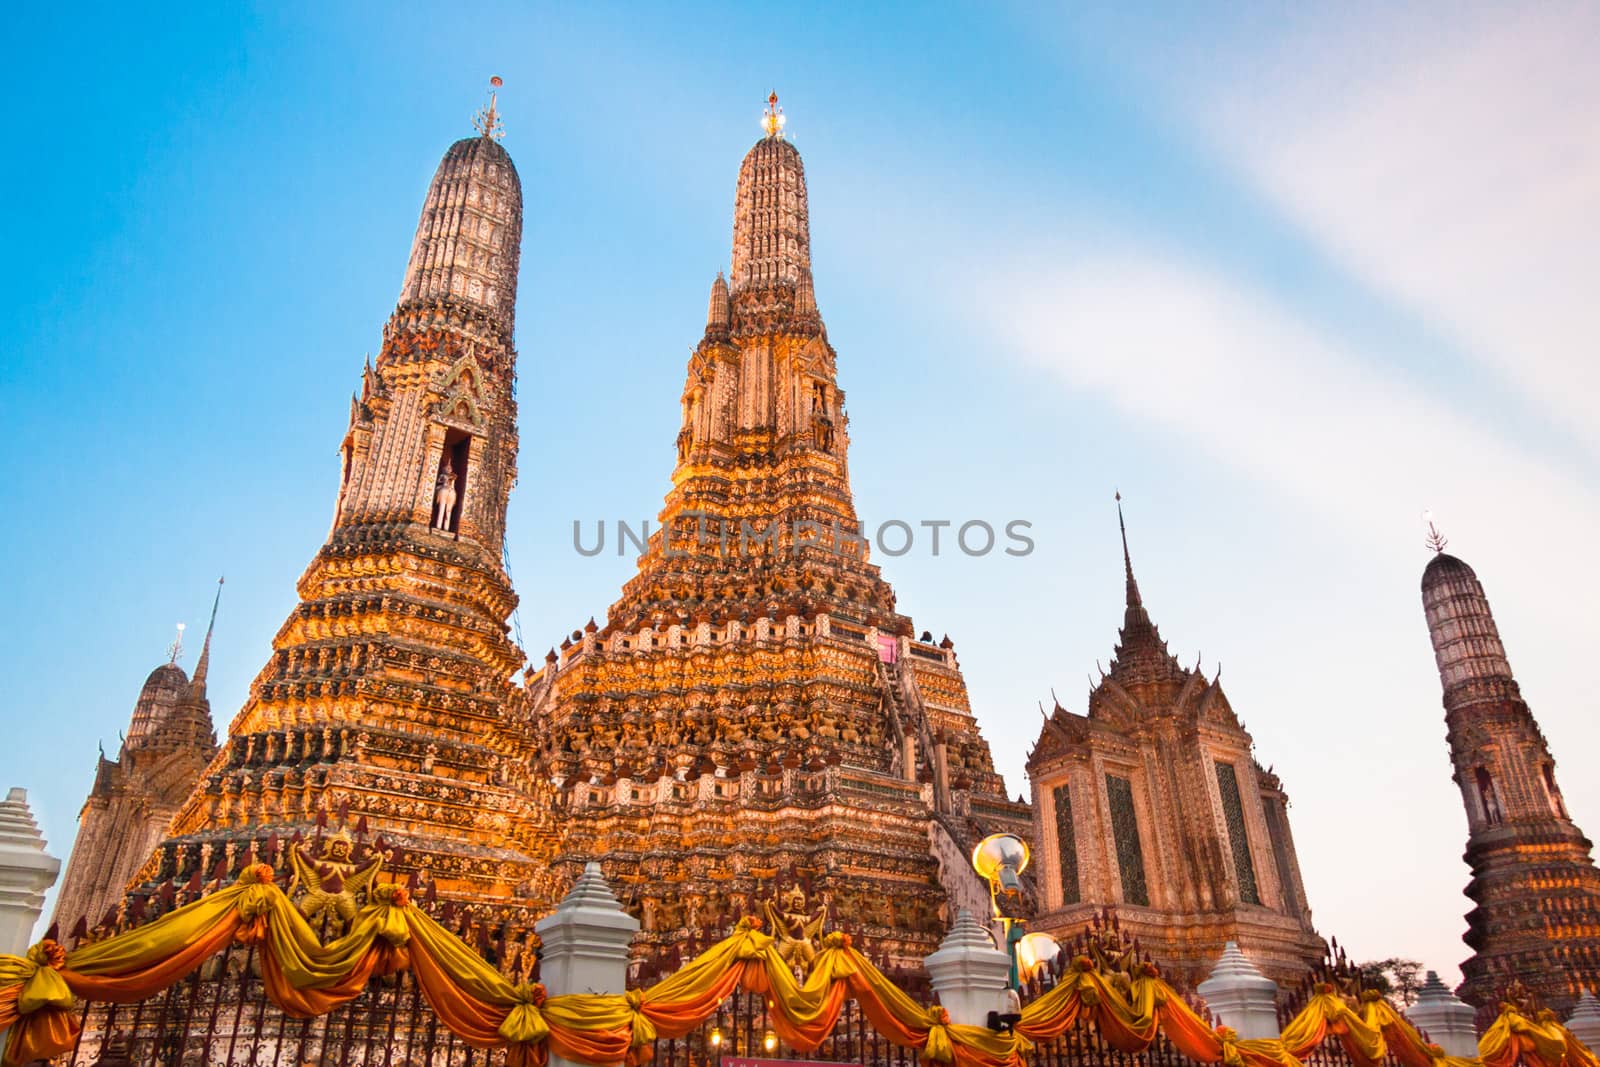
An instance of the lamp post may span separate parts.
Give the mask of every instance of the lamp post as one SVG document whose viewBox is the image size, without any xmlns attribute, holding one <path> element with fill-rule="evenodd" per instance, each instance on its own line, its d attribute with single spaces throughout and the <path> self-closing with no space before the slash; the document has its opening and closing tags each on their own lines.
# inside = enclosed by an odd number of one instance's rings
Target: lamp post
<svg viewBox="0 0 1600 1067">
<path fill-rule="evenodd" d="M 974 869 L 989 885 L 993 917 L 1002 922 L 1006 954 L 1011 964 L 1007 991 L 1009 1006 L 1007 1012 L 991 1012 L 989 1026 L 998 1031 L 1009 1031 L 1021 1017 L 1020 991 L 1022 982 L 1059 953 L 1059 945 L 1047 934 L 1026 932 L 1026 920 L 1019 914 L 1022 892 L 1021 873 L 1028 865 L 1030 854 L 1026 843 L 1016 835 L 1001 833 L 985 837 L 974 849 L 970 860 Z"/>
<path fill-rule="evenodd" d="M 1025 842 L 1012 833 L 990 834 L 974 848 L 971 858 L 972 867 L 988 883 L 993 916 L 1002 922 L 1006 951 L 1011 961 L 1010 987 L 1020 989 L 1016 944 L 1025 934 L 1025 920 L 1013 913 L 1020 901 L 1022 886 L 1019 875 L 1028 865 L 1030 854 Z"/>
</svg>

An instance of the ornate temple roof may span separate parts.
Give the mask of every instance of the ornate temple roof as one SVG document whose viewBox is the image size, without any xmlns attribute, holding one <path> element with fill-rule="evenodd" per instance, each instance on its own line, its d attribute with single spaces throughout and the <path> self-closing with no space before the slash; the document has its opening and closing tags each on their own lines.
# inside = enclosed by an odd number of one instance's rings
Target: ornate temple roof
<svg viewBox="0 0 1600 1067">
<path fill-rule="evenodd" d="M 1088 693 L 1086 715 L 1075 714 L 1056 704 L 1041 726 L 1041 731 L 1028 760 L 1029 772 L 1068 750 L 1108 737 L 1129 735 L 1141 722 L 1173 716 L 1233 731 L 1243 730 L 1220 684 L 1220 676 L 1208 680 L 1196 666 L 1185 667 L 1172 655 L 1145 607 L 1131 563 L 1119 494 L 1118 511 L 1125 567 L 1125 611 L 1111 663 Z"/>
<path fill-rule="evenodd" d="M 1171 653 L 1146 609 L 1132 568 L 1124 519 L 1118 494 L 1118 514 L 1125 566 L 1126 595 L 1124 620 L 1106 679 L 1114 682 L 1142 702 L 1146 702 L 1148 696 L 1176 696 L 1192 672 L 1183 669 Z M 1090 707 L 1093 716 L 1095 705 L 1092 693 Z M 1099 693 L 1104 687 L 1104 679 L 1094 692 Z"/>
</svg>

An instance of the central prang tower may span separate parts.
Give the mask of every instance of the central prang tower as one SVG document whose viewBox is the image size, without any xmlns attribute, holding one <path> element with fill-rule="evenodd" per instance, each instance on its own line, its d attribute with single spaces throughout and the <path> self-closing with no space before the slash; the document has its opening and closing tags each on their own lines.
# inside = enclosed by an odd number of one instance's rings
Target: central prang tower
<svg viewBox="0 0 1600 1067">
<path fill-rule="evenodd" d="M 145 879 L 178 878 L 281 846 L 321 852 L 325 837 L 352 836 L 356 863 L 381 844 L 391 871 L 412 872 L 447 896 L 520 922 L 523 902 L 543 903 L 550 885 L 544 865 L 533 862 L 548 848 L 549 789 L 527 775 L 529 752 L 517 731 L 504 729 L 514 674 L 525 662 L 506 629 L 516 598 L 502 563 L 508 495 L 516 475 L 517 442 L 513 329 L 522 220 L 521 188 L 491 101 L 475 135 L 452 144 L 433 177 L 420 217 L 397 306 L 384 329 L 380 356 L 365 367 L 340 450 L 340 479 L 332 531 L 298 583 L 300 602 L 277 634 L 271 659 L 257 677 L 222 747 L 143 872 Z"/>
<path fill-rule="evenodd" d="M 575 878 L 585 860 L 599 860 L 645 923 L 639 953 L 662 958 L 771 901 L 795 922 L 823 911 L 898 960 L 920 960 L 948 926 L 951 902 L 987 912 L 988 899 L 966 860 L 975 841 L 997 828 L 1028 833 L 1028 808 L 1009 801 L 972 715 L 951 642 L 917 638 L 861 539 L 848 476 L 848 421 L 812 279 L 806 178 L 773 95 L 764 119 L 764 134 L 741 163 L 735 201 L 731 282 L 719 275 L 712 285 L 705 333 L 689 358 L 672 483 L 656 530 L 602 629 L 593 622 L 570 636 L 529 684 L 527 715 L 541 740 L 543 772 L 560 790 L 562 837 L 557 868 Z"/>
</svg>

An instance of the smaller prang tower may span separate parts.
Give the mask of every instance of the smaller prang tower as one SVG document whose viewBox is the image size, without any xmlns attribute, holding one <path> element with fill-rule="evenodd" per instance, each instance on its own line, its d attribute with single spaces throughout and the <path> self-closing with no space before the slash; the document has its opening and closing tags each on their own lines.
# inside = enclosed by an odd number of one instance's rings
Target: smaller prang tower
<svg viewBox="0 0 1600 1067">
<path fill-rule="evenodd" d="M 1445 541 L 1430 524 L 1429 544 L 1436 553 L 1422 575 L 1422 598 L 1441 681 L 1454 778 L 1462 793 L 1469 829 L 1465 859 L 1472 871 L 1465 892 L 1473 902 L 1464 939 L 1474 954 L 1461 965 L 1464 978 L 1458 994 L 1474 1006 L 1492 1005 L 1513 978 L 1557 1011 L 1571 1007 L 1582 991 L 1600 985 L 1600 875 L 1591 859 L 1591 843 L 1569 816 L 1556 782 L 1553 757 L 1511 671 L 1482 585 L 1466 562 L 1444 552 Z"/>
<path fill-rule="evenodd" d="M 93 785 L 80 813 L 78 831 L 55 907 L 54 919 L 64 934 L 82 922 L 86 928 L 117 920 L 125 889 L 191 791 L 193 784 L 218 750 L 206 688 L 212 636 L 221 592 L 220 579 L 206 635 L 191 679 L 177 663 L 182 651 L 181 638 L 172 645 L 168 660 L 150 673 L 142 688 L 115 760 L 100 752 Z"/>
<path fill-rule="evenodd" d="M 1029 927 L 1064 940 L 1090 931 L 1111 908 L 1124 932 L 1137 938 L 1170 977 L 1192 984 L 1204 979 L 1227 943 L 1236 943 L 1269 978 L 1286 985 L 1297 984 L 1327 951 L 1315 929 L 1290 828 L 1287 796 L 1277 775 L 1254 759 L 1254 741 L 1234 711 L 1217 674 L 1211 678 L 1178 662 L 1149 614 L 1135 578 L 1117 494 L 1126 594 L 1123 621 L 1111 663 L 1088 694 L 1086 714 L 1075 714 L 1057 704 L 1046 718 L 1026 764 L 1031 786 L 1039 908 Z"/>
<path fill-rule="evenodd" d="M 535 862 L 547 831 L 540 783 L 527 780 L 527 754 L 504 719 L 515 675 L 526 661 L 506 625 L 517 601 L 503 563 L 506 512 L 517 456 L 514 319 L 523 213 L 521 188 L 492 96 L 472 135 L 456 142 L 444 153 L 423 203 L 397 306 L 385 326 L 379 356 L 365 367 L 339 452 L 339 484 L 331 532 L 298 582 L 299 597 L 214 760 L 190 781 L 192 791 L 141 872 L 143 882 L 216 877 L 257 856 L 286 866 L 283 854 L 359 864 L 381 855 L 386 875 L 416 880 L 453 903 L 468 903 L 486 928 L 526 927 L 547 905 L 544 864 Z"/>
</svg>

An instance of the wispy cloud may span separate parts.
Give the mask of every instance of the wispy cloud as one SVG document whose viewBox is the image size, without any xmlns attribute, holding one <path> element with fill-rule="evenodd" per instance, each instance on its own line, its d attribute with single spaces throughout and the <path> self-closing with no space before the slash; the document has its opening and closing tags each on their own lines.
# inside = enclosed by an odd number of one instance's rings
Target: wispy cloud
<svg viewBox="0 0 1600 1067">
<path fill-rule="evenodd" d="M 1224 147 L 1219 154 L 1362 280 L 1414 314 L 1521 393 L 1591 460 L 1600 459 L 1600 255 L 1600 66 L 1593 57 L 1600 36 L 1600 8 L 1588 4 L 1499 5 L 1444 26 L 1395 13 L 1379 14 L 1351 27 L 1323 26 L 1259 43 L 1259 63 L 1234 67 L 1235 77 L 1181 86 L 1174 107 Z M 1271 70 L 1271 93 L 1245 71 Z"/>
<path fill-rule="evenodd" d="M 1517 537 L 1506 516 L 1534 512 L 1567 529 L 1595 529 L 1600 517 L 1593 491 L 1468 420 L 1416 387 L 1371 368 L 1364 356 L 1305 323 L 1264 295 L 1162 249 L 1105 249 L 1065 269 L 997 278 L 993 298 L 977 304 L 1005 310 L 987 325 L 1016 353 L 1077 389 L 1093 389 L 1128 415 L 1178 430 L 1206 452 L 1254 475 L 1376 549 L 1395 544 L 1396 522 L 1413 522 L 1422 503 L 1433 502 L 1484 542 Z"/>
</svg>

